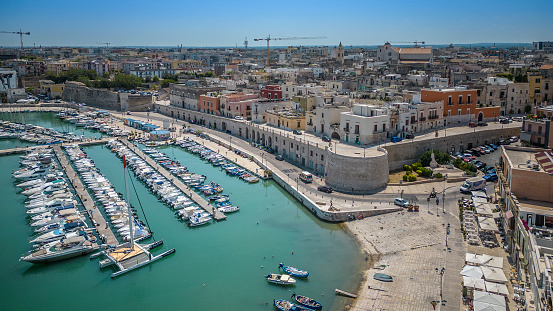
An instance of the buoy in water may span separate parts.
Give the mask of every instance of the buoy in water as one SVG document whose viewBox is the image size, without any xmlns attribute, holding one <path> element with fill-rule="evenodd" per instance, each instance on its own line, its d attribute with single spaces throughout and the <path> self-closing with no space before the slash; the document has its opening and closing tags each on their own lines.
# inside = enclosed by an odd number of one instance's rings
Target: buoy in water
<svg viewBox="0 0 553 311">
<path fill-rule="evenodd" d="M 261 265 L 261 269 L 262 268 L 265 266 Z"/>
</svg>

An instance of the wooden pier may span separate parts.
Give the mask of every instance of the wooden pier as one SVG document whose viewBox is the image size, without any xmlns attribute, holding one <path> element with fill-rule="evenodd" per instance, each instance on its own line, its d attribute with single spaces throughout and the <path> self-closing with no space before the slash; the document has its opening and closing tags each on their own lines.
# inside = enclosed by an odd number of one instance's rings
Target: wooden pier
<svg viewBox="0 0 553 311">
<path fill-rule="evenodd" d="M 94 201 L 79 178 L 63 152 L 60 146 L 53 146 L 54 152 L 66 174 L 68 180 L 70 181 L 74 188 L 83 205 L 87 211 L 92 223 L 96 225 L 96 229 L 100 237 L 105 237 L 104 243 L 112 245 L 119 244 L 114 234 L 106 222 L 103 216 L 96 206 Z"/>
<path fill-rule="evenodd" d="M 174 186 L 181 190 L 184 194 L 188 196 L 195 202 L 203 209 L 211 215 L 217 220 L 221 220 L 226 219 L 226 216 L 216 208 L 210 204 L 203 198 L 185 184 L 177 177 L 173 175 L 160 165 L 156 162 L 150 157 L 145 154 L 126 139 L 122 138 L 119 140 L 138 156 L 144 160 L 148 164 L 162 175 L 168 180 L 172 182 Z"/>
<path fill-rule="evenodd" d="M 0 156 L 15 154 L 25 153 L 33 148 L 44 149 L 50 148 L 54 146 L 58 146 L 61 144 L 55 144 L 57 145 L 39 145 L 8 149 L 0 150 Z M 107 137 L 109 138 L 98 139 L 100 140 L 83 141 L 79 141 L 63 143 L 61 146 L 75 144 L 82 146 L 101 144 L 105 144 L 105 143 L 110 140 L 114 138 L 111 137 Z"/>
</svg>

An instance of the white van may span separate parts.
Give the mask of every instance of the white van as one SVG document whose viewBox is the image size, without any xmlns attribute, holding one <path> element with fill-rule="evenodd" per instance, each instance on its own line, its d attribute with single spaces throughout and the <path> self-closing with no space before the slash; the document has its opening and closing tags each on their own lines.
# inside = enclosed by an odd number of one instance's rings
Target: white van
<svg viewBox="0 0 553 311">
<path fill-rule="evenodd" d="M 301 180 L 305 183 L 311 183 L 313 181 L 313 177 L 311 173 L 304 171 L 302 171 L 299 176 L 300 180 Z"/>
</svg>

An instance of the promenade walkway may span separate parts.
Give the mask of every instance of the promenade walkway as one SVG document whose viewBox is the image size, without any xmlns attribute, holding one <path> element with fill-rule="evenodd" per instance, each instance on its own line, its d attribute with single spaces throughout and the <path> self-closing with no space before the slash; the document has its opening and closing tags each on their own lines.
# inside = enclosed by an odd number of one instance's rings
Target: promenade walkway
<svg viewBox="0 0 553 311">
<path fill-rule="evenodd" d="M 54 151 L 61 165 L 65 172 L 67 177 L 73 186 L 76 192 L 87 212 L 90 218 L 92 223 L 96 225 L 96 229 L 99 235 L 104 239 L 104 243 L 112 245 L 117 245 L 118 243 L 117 239 L 101 213 L 97 208 L 93 200 L 66 157 L 60 146 L 54 146 Z"/>
<path fill-rule="evenodd" d="M 181 190 L 185 195 L 187 195 L 202 208 L 215 218 L 216 220 L 220 220 L 227 219 L 225 215 L 213 206 L 208 203 L 205 199 L 200 196 L 177 178 L 157 163 L 151 158 L 145 154 L 126 139 L 120 139 L 121 142 L 153 168 L 155 169 L 168 180 L 172 182 L 174 186 Z"/>
</svg>

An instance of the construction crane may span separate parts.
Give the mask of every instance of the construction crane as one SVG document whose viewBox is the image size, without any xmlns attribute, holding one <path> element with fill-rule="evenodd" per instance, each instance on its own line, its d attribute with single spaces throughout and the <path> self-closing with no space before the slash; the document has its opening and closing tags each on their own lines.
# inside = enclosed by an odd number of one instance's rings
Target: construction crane
<svg viewBox="0 0 553 311">
<path fill-rule="evenodd" d="M 19 34 L 20 36 L 21 51 L 21 55 L 23 55 L 23 35 L 30 35 L 30 32 L 22 32 L 21 28 L 20 30 L 16 32 L 4 31 L 0 31 L 0 33 L 6 33 Z"/>
<path fill-rule="evenodd" d="M 418 47 L 418 44 L 420 44 L 424 45 L 425 43 L 425 41 L 417 41 L 407 42 L 401 41 L 397 41 L 392 43 L 413 43 L 416 45 L 413 47 Z"/>
<path fill-rule="evenodd" d="M 272 40 L 294 40 L 313 39 L 324 39 L 327 37 L 295 37 L 275 38 L 271 38 L 269 34 L 269 36 L 265 38 L 254 39 L 254 41 L 260 41 L 264 40 L 267 41 L 267 57 L 266 66 L 268 67 L 270 66 L 269 59 L 269 41 Z"/>
<path fill-rule="evenodd" d="M 105 44 L 106 45 L 106 49 L 110 49 L 109 48 L 110 43 L 105 43 L 97 42 L 95 43 L 101 44 Z"/>
</svg>

